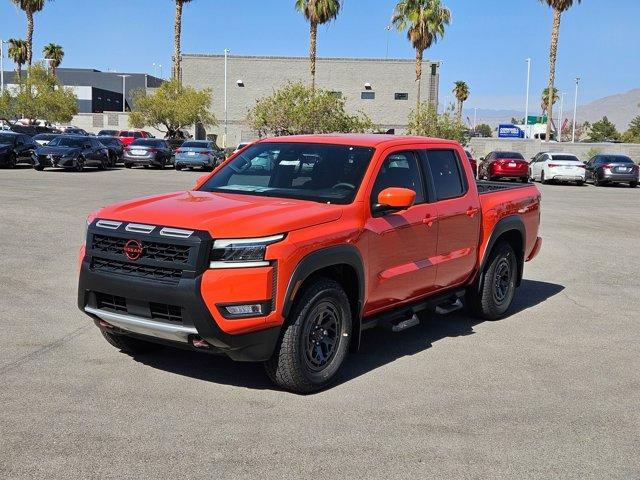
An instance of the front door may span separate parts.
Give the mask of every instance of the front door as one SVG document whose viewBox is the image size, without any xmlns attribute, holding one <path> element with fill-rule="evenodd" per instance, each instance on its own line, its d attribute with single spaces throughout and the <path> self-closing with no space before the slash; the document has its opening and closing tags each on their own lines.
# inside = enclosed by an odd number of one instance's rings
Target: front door
<svg viewBox="0 0 640 480">
<path fill-rule="evenodd" d="M 370 205 L 377 203 L 378 194 L 386 188 L 393 187 L 407 188 L 416 191 L 416 198 L 413 206 L 406 210 L 376 217 L 369 212 L 364 234 L 367 238 L 369 251 L 367 304 L 365 308 L 365 315 L 370 314 L 395 304 L 421 296 L 433 290 L 436 277 L 436 269 L 432 262 L 432 258 L 436 253 L 438 233 L 437 210 L 435 203 L 427 203 L 424 179 L 419 166 L 417 152 L 409 150 L 388 152 L 381 164 L 369 197 Z"/>
</svg>

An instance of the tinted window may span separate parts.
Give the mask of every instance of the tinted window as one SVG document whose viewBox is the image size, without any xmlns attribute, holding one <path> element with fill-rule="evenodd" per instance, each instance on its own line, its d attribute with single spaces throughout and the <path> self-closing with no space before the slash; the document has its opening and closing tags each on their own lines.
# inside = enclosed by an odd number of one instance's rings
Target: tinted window
<svg viewBox="0 0 640 480">
<path fill-rule="evenodd" d="M 371 203 L 377 203 L 379 193 L 386 188 L 393 187 L 407 188 L 416 192 L 415 204 L 423 203 L 425 199 L 424 191 L 419 169 L 415 155 L 411 152 L 403 152 L 390 155 L 384 162 L 379 172 L 371 193 Z"/>
<path fill-rule="evenodd" d="M 15 141 L 16 135 L 0 135 L 0 145 L 14 145 Z"/>
<path fill-rule="evenodd" d="M 140 138 L 142 139 L 137 139 L 132 142 L 131 145 L 134 146 L 150 146 L 154 147 L 161 148 L 165 147 L 165 144 L 163 140 L 153 139 L 144 139 Z"/>
<path fill-rule="evenodd" d="M 520 153 L 516 152 L 496 152 L 494 157 L 501 159 L 520 159 L 524 160 L 524 158 Z"/>
<path fill-rule="evenodd" d="M 612 155 L 609 155 L 601 157 L 601 161 L 603 162 L 610 163 L 633 163 L 633 162 L 629 157 L 623 156 Z"/>
<path fill-rule="evenodd" d="M 462 172 L 455 152 L 451 150 L 427 150 L 426 152 L 428 165 L 433 179 L 435 189 L 436 199 L 441 200 L 461 196 L 465 191 L 465 183 L 463 180 Z"/>
<path fill-rule="evenodd" d="M 211 144 L 209 142 L 201 141 L 186 141 L 180 146 L 183 148 L 211 148 Z"/>
<path fill-rule="evenodd" d="M 570 155 L 554 155 L 553 154 L 552 159 L 558 161 L 573 161 L 580 162 L 580 161 L 576 156 Z"/>
<path fill-rule="evenodd" d="M 55 146 L 75 148 L 82 148 L 86 139 L 71 137 L 60 136 L 55 138 L 50 141 L 49 146 Z"/>
<path fill-rule="evenodd" d="M 346 204 L 352 201 L 360 185 L 373 153 L 373 148 L 326 144 L 265 142 L 250 146 L 222 168 L 202 186 L 202 190 L 274 197 L 308 199 L 313 201 Z"/>
</svg>

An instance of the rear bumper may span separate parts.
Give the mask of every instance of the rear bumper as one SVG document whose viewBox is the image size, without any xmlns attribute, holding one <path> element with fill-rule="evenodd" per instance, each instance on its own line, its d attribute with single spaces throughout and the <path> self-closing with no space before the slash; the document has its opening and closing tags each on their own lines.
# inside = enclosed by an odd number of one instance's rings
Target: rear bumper
<svg viewBox="0 0 640 480">
<path fill-rule="evenodd" d="M 600 178 L 605 181 L 612 182 L 624 182 L 622 183 L 638 181 L 639 178 L 637 174 L 634 173 L 630 174 L 625 174 L 607 173 L 603 172 Z"/>
<path fill-rule="evenodd" d="M 541 237 L 537 237 L 536 241 L 533 248 L 531 252 L 525 261 L 530 261 L 534 259 L 538 254 L 542 246 L 542 239 Z"/>
<path fill-rule="evenodd" d="M 205 166 L 212 167 L 216 165 L 216 159 L 212 157 L 208 157 L 196 156 L 192 157 L 180 155 L 175 157 L 175 164 L 178 166 Z"/>
<path fill-rule="evenodd" d="M 570 175 L 572 174 L 551 174 L 550 179 L 558 181 L 574 182 L 578 182 L 579 181 L 584 182 L 585 180 L 585 176 L 583 173 L 582 175 L 578 174 Z"/>
<path fill-rule="evenodd" d="M 133 156 L 125 154 L 122 158 L 123 162 L 128 164 L 137 165 L 149 165 L 158 166 L 162 163 L 154 157 L 143 157 Z"/>
<path fill-rule="evenodd" d="M 528 167 L 517 169 L 504 168 L 497 166 L 492 166 L 490 170 L 491 177 L 514 178 L 519 178 L 528 177 L 529 175 Z"/>
</svg>

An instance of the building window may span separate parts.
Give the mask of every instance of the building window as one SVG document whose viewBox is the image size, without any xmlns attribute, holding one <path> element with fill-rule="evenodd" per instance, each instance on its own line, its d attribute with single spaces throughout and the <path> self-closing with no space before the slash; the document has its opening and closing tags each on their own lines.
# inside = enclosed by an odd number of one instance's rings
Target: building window
<svg viewBox="0 0 640 480">
<path fill-rule="evenodd" d="M 330 91 L 329 94 L 337 98 L 342 98 L 342 92 L 338 91 Z"/>
<path fill-rule="evenodd" d="M 361 99 L 366 100 L 371 100 L 375 99 L 375 92 L 371 91 L 365 91 L 361 92 Z"/>
<path fill-rule="evenodd" d="M 394 96 L 395 100 L 408 100 L 408 93 L 395 93 Z"/>
</svg>

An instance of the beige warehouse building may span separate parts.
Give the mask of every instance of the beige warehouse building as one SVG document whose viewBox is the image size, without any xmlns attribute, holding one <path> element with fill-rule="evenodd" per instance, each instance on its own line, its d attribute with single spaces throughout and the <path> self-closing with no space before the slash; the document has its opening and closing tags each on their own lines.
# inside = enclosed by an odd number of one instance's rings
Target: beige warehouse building
<svg viewBox="0 0 640 480">
<path fill-rule="evenodd" d="M 406 130 L 409 113 L 416 103 L 415 61 L 394 59 L 323 58 L 317 59 L 316 83 L 319 88 L 330 90 L 346 100 L 346 108 L 351 114 L 362 110 L 383 130 L 395 129 L 397 134 Z M 236 146 L 239 142 L 253 140 L 257 135 L 247 125 L 245 120 L 249 109 L 254 105 L 257 99 L 267 96 L 289 82 L 310 82 L 309 61 L 307 57 L 244 56 L 229 55 L 227 59 L 227 146 Z M 225 80 L 224 55 L 184 54 L 182 62 L 182 82 L 199 89 L 207 87 L 213 89 L 213 111 L 220 124 L 206 132 L 217 134 L 220 139 L 219 144 L 224 145 L 225 114 L 224 105 L 224 88 Z M 421 96 L 423 100 L 438 105 L 439 62 L 425 61 L 423 65 Z"/>
</svg>

